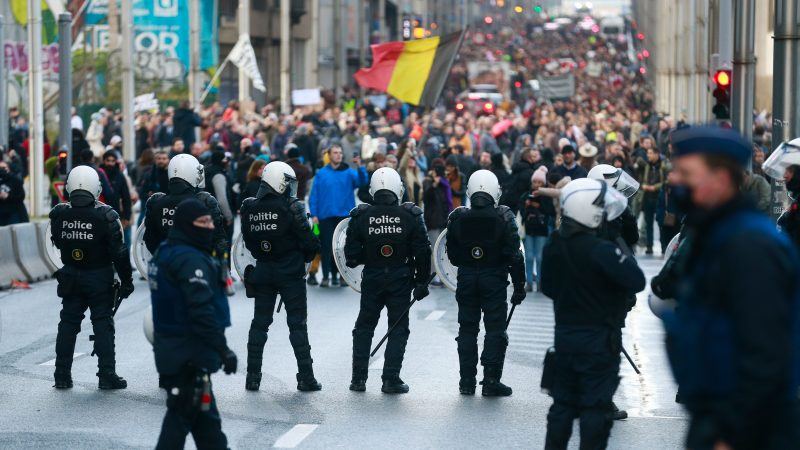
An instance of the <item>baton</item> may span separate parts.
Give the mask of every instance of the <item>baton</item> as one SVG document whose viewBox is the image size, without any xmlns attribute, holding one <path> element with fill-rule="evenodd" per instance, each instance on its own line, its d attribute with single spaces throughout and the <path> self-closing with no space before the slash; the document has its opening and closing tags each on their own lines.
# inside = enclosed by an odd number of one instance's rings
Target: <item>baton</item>
<svg viewBox="0 0 800 450">
<path fill-rule="evenodd" d="M 621 351 L 637 374 L 637 375 L 641 375 L 641 371 L 639 369 L 635 364 L 631 357 L 625 349 L 625 348 L 621 346 Z"/>
<path fill-rule="evenodd" d="M 112 313 L 111 317 L 113 318 L 118 310 L 121 303 L 121 299 L 119 295 L 120 285 L 120 281 L 115 279 L 112 285 L 112 294 L 113 302 Z M 89 335 L 89 340 L 93 342 L 95 341 L 95 335 Z M 90 356 L 96 356 L 96 349 L 93 348 Z"/>
<path fill-rule="evenodd" d="M 507 319 L 506 325 L 506 329 L 507 329 L 509 325 L 515 309 L 517 305 L 513 303 Z"/>
<path fill-rule="evenodd" d="M 393 330 L 400 322 L 403 318 L 410 310 L 414 303 L 420 299 L 413 298 L 406 309 L 403 313 L 388 330 L 372 352 L 371 351 L 370 357 L 373 357 L 387 339 L 389 335 Z M 435 271 L 430 276 L 427 281 L 426 286 L 433 280 L 436 275 Z"/>
</svg>

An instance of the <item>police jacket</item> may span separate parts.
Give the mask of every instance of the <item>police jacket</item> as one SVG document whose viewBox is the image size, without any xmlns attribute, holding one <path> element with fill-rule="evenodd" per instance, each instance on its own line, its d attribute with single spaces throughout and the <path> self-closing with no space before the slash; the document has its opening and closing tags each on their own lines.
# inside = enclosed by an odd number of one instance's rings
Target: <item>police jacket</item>
<svg viewBox="0 0 800 450">
<path fill-rule="evenodd" d="M 173 224 L 173 220 L 176 208 L 182 201 L 194 197 L 201 201 L 211 212 L 215 227 L 214 236 L 214 245 L 215 255 L 220 259 L 227 259 L 228 243 L 218 202 L 207 192 L 194 188 L 184 180 L 178 178 L 174 178 L 169 181 L 168 194 L 157 192 L 148 199 L 145 208 L 145 231 L 144 238 L 145 244 L 150 252 L 154 253 L 160 244 L 166 239 Z"/>
<path fill-rule="evenodd" d="M 556 351 L 575 352 L 591 352 L 618 351 L 614 346 L 619 345 L 619 318 L 624 316 L 627 310 L 627 298 L 645 288 L 645 277 L 634 258 L 627 255 L 615 244 L 598 236 L 598 231 L 587 228 L 564 216 L 560 229 L 552 234 L 543 251 L 541 282 L 542 292 L 553 300 L 556 333 L 555 340 Z M 612 341 L 597 342 L 598 333 L 602 334 Z"/>
<path fill-rule="evenodd" d="M 74 191 L 70 197 L 70 203 L 62 203 L 55 206 L 50 212 L 49 216 L 51 223 L 52 242 L 60 251 L 65 271 L 107 269 L 112 263 L 122 282 L 132 282 L 132 271 L 128 249 L 124 244 L 121 224 L 117 213 L 109 206 L 95 200 L 90 193 L 82 191 Z"/>
<path fill-rule="evenodd" d="M 612 242 L 618 243 L 620 238 L 631 251 L 639 241 L 639 232 L 635 217 L 629 206 L 619 217 L 607 223 L 603 228 L 601 232 L 601 236 Z"/>
<path fill-rule="evenodd" d="M 471 207 L 459 207 L 452 211 L 448 217 L 446 246 L 449 260 L 455 266 L 459 268 L 459 273 L 463 270 L 504 268 L 508 270 L 515 285 L 525 283 L 524 264 L 524 257 L 520 249 L 520 240 L 514 212 L 506 206 L 495 206 L 493 201 L 476 194 L 471 200 Z"/>
<path fill-rule="evenodd" d="M 154 350 L 157 369 L 160 374 L 172 375 L 177 373 L 188 364 L 214 372 L 220 368 L 222 354 L 228 349 L 223 329 L 231 325 L 228 301 L 224 291 L 224 278 L 219 262 L 208 253 L 197 246 L 178 229 L 172 228 L 167 240 L 159 247 L 150 263 L 148 281 L 150 285 L 154 331 Z"/>
<path fill-rule="evenodd" d="M 685 230 L 692 240 L 681 275 L 677 296 L 680 308 L 664 317 L 668 334 L 667 349 L 674 374 L 690 411 L 711 414 L 719 436 L 734 448 L 765 448 L 773 424 L 786 413 L 783 405 L 797 401 L 800 337 L 800 304 L 798 300 L 798 263 L 797 252 L 786 236 L 778 232 L 769 219 L 740 197 L 711 212 L 693 212 L 687 217 Z"/>
<path fill-rule="evenodd" d="M 412 203 L 397 204 L 397 197 L 393 194 L 385 196 L 381 190 L 375 196 L 375 205 L 362 204 L 351 211 L 347 231 L 344 251 L 348 267 L 355 267 L 364 263 L 365 269 L 376 268 L 397 268 L 405 266 L 412 268 L 416 284 L 425 283 L 429 277 L 431 262 L 431 251 L 423 216 L 423 211 Z"/>
<path fill-rule="evenodd" d="M 320 249 L 319 241 L 312 231 L 305 206 L 299 199 L 276 193 L 273 189 L 262 182 L 257 195 L 243 201 L 241 209 L 241 228 L 245 246 L 260 263 L 274 263 L 279 268 L 285 268 L 292 271 L 299 270 L 304 273 L 304 262 L 311 262 Z"/>
</svg>

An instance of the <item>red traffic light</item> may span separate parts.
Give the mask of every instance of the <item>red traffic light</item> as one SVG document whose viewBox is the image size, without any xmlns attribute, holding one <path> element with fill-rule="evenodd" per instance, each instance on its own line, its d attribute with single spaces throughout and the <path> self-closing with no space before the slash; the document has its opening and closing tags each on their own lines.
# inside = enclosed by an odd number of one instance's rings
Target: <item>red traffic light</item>
<svg viewBox="0 0 800 450">
<path fill-rule="evenodd" d="M 718 70 L 714 76 L 714 81 L 717 86 L 724 87 L 728 87 L 731 83 L 731 71 L 727 70 Z"/>
<path fill-rule="evenodd" d="M 487 16 L 484 18 L 484 22 L 487 24 L 492 24 L 493 22 L 493 18 L 491 16 Z"/>
<path fill-rule="evenodd" d="M 645 35 L 641 32 L 637 34 L 637 39 L 639 40 L 643 40 L 645 39 Z"/>
<path fill-rule="evenodd" d="M 515 80 L 514 85 L 516 88 L 520 88 L 522 87 L 522 83 L 520 81 L 516 81 Z"/>
<path fill-rule="evenodd" d="M 464 109 L 464 104 L 460 102 L 455 105 L 456 110 L 461 111 Z"/>
</svg>

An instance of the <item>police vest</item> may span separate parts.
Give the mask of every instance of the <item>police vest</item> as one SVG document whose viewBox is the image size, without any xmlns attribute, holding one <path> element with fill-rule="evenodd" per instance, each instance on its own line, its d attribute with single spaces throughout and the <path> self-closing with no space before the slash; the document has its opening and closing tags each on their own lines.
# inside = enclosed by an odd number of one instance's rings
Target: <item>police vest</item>
<svg viewBox="0 0 800 450">
<path fill-rule="evenodd" d="M 686 396 L 700 395 L 712 397 L 730 395 L 738 386 L 736 360 L 736 342 L 732 320 L 727 314 L 699 301 L 707 293 L 699 292 L 697 288 L 709 271 L 708 260 L 700 260 L 681 288 L 684 295 L 677 310 L 665 313 L 664 320 L 669 337 L 668 353 L 675 377 Z M 707 241 L 707 253 L 713 253 L 731 235 L 744 233 L 766 235 L 793 253 L 792 245 L 767 217 L 752 211 L 745 211 L 731 215 L 720 223 Z M 790 398 L 796 399 L 800 385 L 800 290 L 796 290 L 792 303 L 792 370 L 789 393 Z"/>
<path fill-rule="evenodd" d="M 296 238 L 292 236 L 293 228 L 293 219 L 287 199 L 281 196 L 273 195 L 268 195 L 258 199 L 248 199 L 243 206 L 241 211 L 242 221 L 242 232 L 245 243 L 255 259 L 259 261 L 270 261 L 284 257 L 287 253 L 300 250 Z"/>
<path fill-rule="evenodd" d="M 415 220 L 410 211 L 399 205 L 371 205 L 358 217 L 362 224 L 361 231 L 364 235 L 364 258 L 365 266 L 372 267 L 385 267 L 402 265 L 407 263 L 410 256 L 410 237 Z"/>
<path fill-rule="evenodd" d="M 166 238 L 168 233 L 174 222 L 174 217 L 178 204 L 187 199 L 194 197 L 193 193 L 190 192 L 186 194 L 171 194 L 163 195 L 150 205 L 150 210 L 146 213 L 157 219 L 154 222 L 158 224 L 158 230 L 154 230 L 160 236 L 162 241 Z"/>
<path fill-rule="evenodd" d="M 179 283 L 169 271 L 169 265 L 175 258 L 186 255 L 207 260 L 210 266 L 218 269 L 213 273 L 208 275 L 212 282 L 214 316 L 220 329 L 230 326 L 230 314 L 229 305 L 222 285 L 217 263 L 208 255 L 193 247 L 186 245 L 172 245 L 164 243 L 159 247 L 156 257 L 150 262 L 149 273 L 153 314 L 153 323 L 155 332 L 170 336 L 184 336 L 191 333 L 191 327 L 188 310 L 188 303 L 179 287 Z"/>
<path fill-rule="evenodd" d="M 97 269 L 109 267 L 112 260 L 108 247 L 109 225 L 106 212 L 112 208 L 97 202 L 94 206 L 82 207 L 67 206 L 59 208 L 56 216 L 51 219 L 51 231 L 55 245 L 60 250 L 62 262 L 66 266 L 81 269 Z"/>
<path fill-rule="evenodd" d="M 504 242 L 503 236 L 504 232 L 504 221 L 494 206 L 486 208 L 471 208 L 464 211 L 451 225 L 447 239 L 454 239 L 458 245 L 454 246 L 455 252 L 451 257 L 457 266 L 473 266 L 496 267 L 502 265 L 502 253 Z"/>
</svg>

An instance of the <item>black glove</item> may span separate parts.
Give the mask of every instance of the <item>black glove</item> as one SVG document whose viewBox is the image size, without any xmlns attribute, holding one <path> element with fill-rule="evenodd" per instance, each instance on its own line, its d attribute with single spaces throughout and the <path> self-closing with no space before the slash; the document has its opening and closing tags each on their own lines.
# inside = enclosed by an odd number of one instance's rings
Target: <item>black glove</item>
<svg viewBox="0 0 800 450">
<path fill-rule="evenodd" d="M 421 300 L 428 296 L 429 294 L 429 289 L 427 284 L 420 284 L 415 287 L 413 291 L 413 298 L 416 300 Z"/>
<path fill-rule="evenodd" d="M 129 281 L 122 282 L 120 287 L 119 290 L 119 295 L 121 299 L 125 299 L 129 297 L 134 291 L 134 288 L 132 280 L 127 280 Z"/>
<path fill-rule="evenodd" d="M 222 357 L 223 363 L 223 367 L 224 373 L 228 375 L 236 373 L 237 369 L 238 362 L 236 354 L 229 348 L 226 349 Z"/>
<path fill-rule="evenodd" d="M 510 301 L 514 305 L 518 305 L 522 303 L 526 296 L 526 292 L 525 289 L 524 284 L 515 284 L 513 292 Z"/>
</svg>

